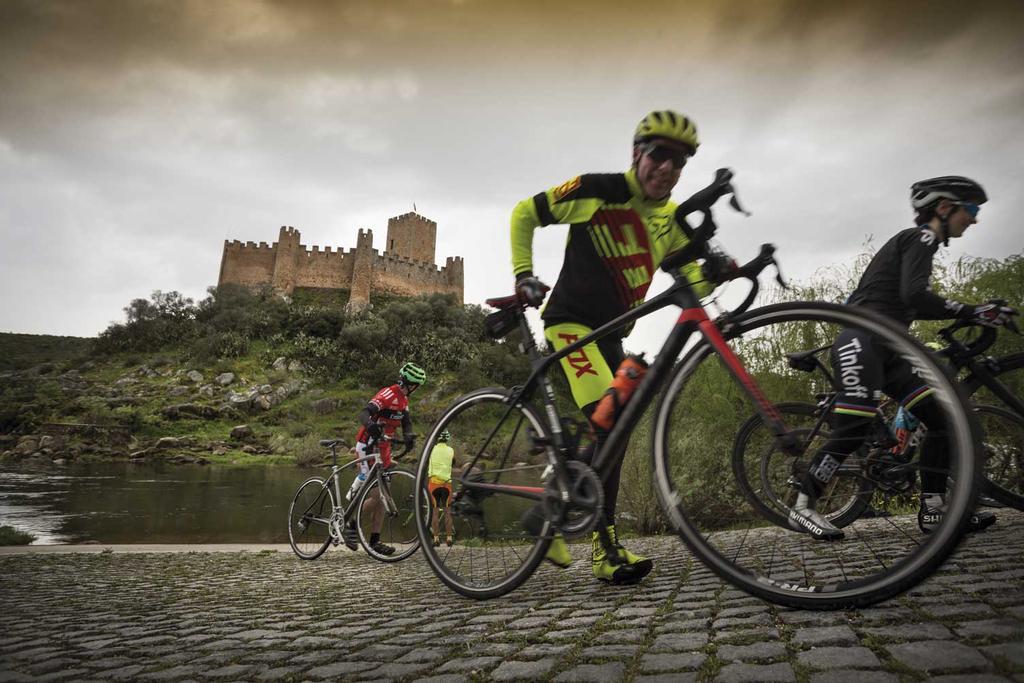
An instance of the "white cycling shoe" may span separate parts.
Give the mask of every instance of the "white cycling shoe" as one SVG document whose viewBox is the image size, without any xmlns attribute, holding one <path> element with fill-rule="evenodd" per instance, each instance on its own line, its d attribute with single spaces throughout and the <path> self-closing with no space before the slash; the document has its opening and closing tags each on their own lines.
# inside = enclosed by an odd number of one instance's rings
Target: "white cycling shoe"
<svg viewBox="0 0 1024 683">
<path fill-rule="evenodd" d="M 799 493 L 796 502 L 790 510 L 788 517 L 789 526 L 794 530 L 807 533 L 817 540 L 832 541 L 843 539 L 845 535 L 843 531 L 833 525 L 823 516 L 815 510 L 810 497 L 803 493 Z"/>
</svg>

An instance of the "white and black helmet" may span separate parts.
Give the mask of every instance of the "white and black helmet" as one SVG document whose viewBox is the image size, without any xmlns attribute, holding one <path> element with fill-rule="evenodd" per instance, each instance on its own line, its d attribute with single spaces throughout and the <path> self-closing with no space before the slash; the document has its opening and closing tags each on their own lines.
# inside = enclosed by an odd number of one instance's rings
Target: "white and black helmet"
<svg viewBox="0 0 1024 683">
<path fill-rule="evenodd" d="M 942 176 L 915 182 L 911 188 L 911 201 L 913 209 L 919 212 L 929 209 L 940 200 L 945 198 L 957 202 L 969 202 L 980 206 L 987 201 L 987 196 L 983 188 L 976 182 L 968 178 L 960 176 Z"/>
</svg>

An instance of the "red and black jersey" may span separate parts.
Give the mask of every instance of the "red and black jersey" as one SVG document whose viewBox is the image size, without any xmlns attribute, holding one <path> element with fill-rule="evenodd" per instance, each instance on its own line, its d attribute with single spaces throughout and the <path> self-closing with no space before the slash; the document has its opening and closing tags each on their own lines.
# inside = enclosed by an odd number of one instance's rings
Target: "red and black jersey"
<svg viewBox="0 0 1024 683">
<path fill-rule="evenodd" d="M 371 421 L 380 424 L 384 435 L 391 437 L 403 422 L 408 423 L 408 398 L 397 383 L 388 387 L 383 388 L 370 400 L 369 404 L 376 408 L 376 412 L 370 417 Z M 359 442 L 366 443 L 367 437 L 365 426 L 360 428 L 356 437 Z"/>
</svg>

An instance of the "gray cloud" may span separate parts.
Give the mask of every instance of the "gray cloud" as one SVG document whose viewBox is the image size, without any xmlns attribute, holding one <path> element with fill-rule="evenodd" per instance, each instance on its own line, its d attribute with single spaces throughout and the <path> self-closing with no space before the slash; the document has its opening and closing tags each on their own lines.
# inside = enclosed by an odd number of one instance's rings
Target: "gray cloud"
<svg viewBox="0 0 1024 683">
<path fill-rule="evenodd" d="M 734 166 L 741 194 L 756 214 L 751 220 L 722 214 L 722 242 L 741 258 L 762 241 L 775 241 L 791 275 L 807 276 L 822 263 L 850 260 L 870 233 L 879 240 L 910 222 L 906 188 L 918 177 L 954 172 L 975 175 L 993 194 L 980 225 L 952 247 L 953 254 L 1003 255 L 1021 249 L 1018 189 L 1024 180 L 1022 3 L 860 3 L 648 3 L 641 9 L 614 4 L 459 2 L 349 3 L 285 2 L 6 2 L 0 5 L 0 177 L 0 330 L 96 334 L 132 299 L 159 288 L 199 296 L 216 280 L 223 238 L 275 240 L 279 224 L 300 226 L 305 243 L 351 247 L 357 227 L 384 229 L 388 217 L 416 208 L 440 223 L 438 254 L 467 256 L 467 299 L 474 302 L 509 289 L 507 219 L 514 202 L 581 172 L 618 170 L 628 163 L 630 129 L 647 109 L 671 106 L 691 113 L 700 125 L 704 146 L 684 175 L 677 197 L 702 186 L 717 166 Z M 538 267 L 550 280 L 557 274 L 565 229 L 551 227 L 537 233 Z"/>
</svg>

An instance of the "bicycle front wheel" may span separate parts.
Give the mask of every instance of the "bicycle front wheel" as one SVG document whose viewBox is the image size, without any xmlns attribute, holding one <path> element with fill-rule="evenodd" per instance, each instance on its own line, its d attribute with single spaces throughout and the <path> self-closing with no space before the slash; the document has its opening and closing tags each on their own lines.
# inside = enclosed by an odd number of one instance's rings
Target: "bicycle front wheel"
<svg viewBox="0 0 1024 683">
<path fill-rule="evenodd" d="M 1013 412 L 997 406 L 977 405 L 974 410 L 981 424 L 984 459 L 984 480 L 981 491 L 999 502 L 1024 511 L 1024 419 Z"/>
<path fill-rule="evenodd" d="M 980 474 L 976 423 L 959 389 L 921 344 L 887 319 L 864 310 L 829 304 L 796 302 L 758 308 L 729 321 L 722 333 L 729 348 L 723 356 L 715 353 L 707 338 L 700 341 L 675 368 L 655 411 L 652 435 L 652 456 L 658 495 L 670 521 L 688 547 L 720 577 L 753 594 L 783 605 L 803 608 L 834 609 L 872 604 L 903 592 L 933 573 L 957 546 L 973 507 Z M 823 542 L 801 532 L 774 525 L 756 506 L 751 506 L 725 462 L 737 431 L 753 412 L 788 419 L 776 406 L 795 397 L 806 397 L 833 389 L 827 379 L 790 368 L 786 355 L 831 343 L 843 329 L 854 329 L 894 364 L 908 363 L 933 400 L 941 417 L 928 436 L 949 456 L 945 467 L 932 456 L 894 465 L 886 461 L 878 469 L 885 477 L 871 502 L 878 514 L 849 523 L 843 541 Z M 939 472 L 946 483 L 945 512 L 940 523 L 926 535 L 918 525 L 916 500 L 907 488 L 923 472 Z"/>
<path fill-rule="evenodd" d="M 301 484 L 294 496 L 289 509 L 288 533 L 291 547 L 298 557 L 305 560 L 314 560 L 321 556 L 327 549 L 331 541 L 330 523 L 334 508 L 333 494 L 323 478 L 313 477 Z"/>
<path fill-rule="evenodd" d="M 420 547 L 415 525 L 415 495 L 414 490 L 415 476 L 408 470 L 393 467 L 383 472 L 362 489 L 357 506 L 356 521 L 360 542 L 370 556 L 382 562 L 398 562 L 412 555 Z M 375 532 L 380 534 L 376 543 L 371 542 Z"/>
<path fill-rule="evenodd" d="M 817 405 L 802 403 L 784 403 L 776 406 L 797 439 L 798 452 L 790 454 L 781 448 L 761 415 L 755 413 L 741 426 L 733 447 L 732 466 L 737 485 L 744 498 L 764 519 L 784 528 L 788 528 L 787 515 L 797 493 L 791 482 L 795 468 L 807 464 L 820 447 L 828 440 L 830 433 L 828 423 L 819 418 Z M 837 527 L 845 527 L 860 516 L 865 510 L 874 494 L 874 485 L 862 476 L 858 464 L 861 458 L 854 454 L 838 469 L 819 499 L 817 510 Z"/>
<path fill-rule="evenodd" d="M 418 532 L 428 564 L 445 585 L 461 595 L 476 599 L 487 599 L 507 594 L 527 580 L 542 560 L 550 544 L 550 525 L 535 509 L 545 484 L 544 472 L 553 456 L 546 427 L 535 410 L 526 403 L 511 404 L 507 389 L 481 389 L 458 398 L 440 418 L 427 438 L 416 472 L 416 515 Z M 451 432 L 451 445 L 466 469 L 452 472 L 449 520 L 445 520 L 429 491 L 430 454 L 442 430 Z M 435 548 L 433 541 L 435 527 L 441 541 Z M 446 525 L 450 520 L 453 531 L 449 540 Z"/>
</svg>

